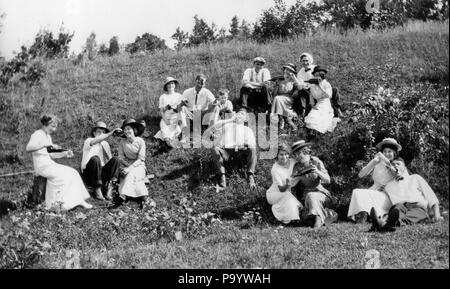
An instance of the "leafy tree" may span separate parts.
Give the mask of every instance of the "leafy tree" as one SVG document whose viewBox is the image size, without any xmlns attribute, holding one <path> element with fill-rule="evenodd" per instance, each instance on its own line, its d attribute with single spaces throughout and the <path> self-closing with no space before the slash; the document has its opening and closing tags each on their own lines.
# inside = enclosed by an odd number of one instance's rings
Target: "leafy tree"
<svg viewBox="0 0 450 289">
<path fill-rule="evenodd" d="M 42 57 L 49 59 L 57 58 L 62 57 L 68 57 L 69 45 L 74 35 L 74 33 L 71 34 L 67 32 L 64 32 L 63 28 L 61 28 L 57 38 L 53 38 L 53 33 L 47 30 L 42 30 L 36 35 L 35 40 L 33 44 L 29 49 L 29 53 L 31 58 Z"/>
<path fill-rule="evenodd" d="M 234 16 L 231 21 L 229 32 L 231 34 L 230 38 L 233 39 L 238 38 L 240 34 L 240 31 L 239 20 L 237 16 Z"/>
<path fill-rule="evenodd" d="M 239 39 L 241 39 L 245 40 L 246 39 L 250 39 L 252 35 L 252 31 L 250 23 L 244 20 L 242 20 L 239 30 L 240 31 L 239 35 Z"/>
<path fill-rule="evenodd" d="M 188 45 L 189 36 L 189 32 L 185 32 L 179 27 L 178 26 L 175 32 L 175 33 L 170 37 L 176 41 L 175 48 L 176 50 L 180 50 Z"/>
<path fill-rule="evenodd" d="M 289 28 L 289 23 L 285 21 L 288 16 L 288 10 L 286 4 L 283 0 L 275 0 L 275 6 L 268 9 L 264 11 L 261 17 L 254 26 L 253 37 L 258 40 L 264 40 L 282 37 L 281 38 L 289 36 L 291 32 Z"/>
<path fill-rule="evenodd" d="M 164 40 L 157 36 L 149 33 L 145 33 L 141 36 L 138 36 L 134 42 L 126 46 L 126 51 L 133 54 L 134 53 L 141 51 L 148 51 L 153 52 L 156 50 L 161 50 L 169 48 L 166 45 Z"/>
<path fill-rule="evenodd" d="M 116 54 L 119 53 L 120 47 L 119 49 L 118 37 L 116 36 L 114 36 L 110 39 L 109 44 L 108 55 L 110 55 L 111 56 Z"/>
<path fill-rule="evenodd" d="M 189 37 L 189 46 L 197 46 L 203 43 L 213 42 L 216 38 L 215 33 L 215 26 L 213 23 L 211 27 L 204 20 L 195 15 L 194 18 L 194 26 L 191 34 Z"/>
</svg>

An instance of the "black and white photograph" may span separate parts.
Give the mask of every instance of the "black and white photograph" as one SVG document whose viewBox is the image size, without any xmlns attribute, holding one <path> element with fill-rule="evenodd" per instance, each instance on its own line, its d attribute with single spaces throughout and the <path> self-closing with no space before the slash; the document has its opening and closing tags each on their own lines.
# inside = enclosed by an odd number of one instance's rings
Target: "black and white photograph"
<svg viewBox="0 0 450 289">
<path fill-rule="evenodd" d="M 181 288 L 259 286 L 276 289 L 281 269 L 449 269 L 449 2 L 445 0 L 41 0 L 0 0 L 0 269 L 175 269 L 153 275 Z"/>
</svg>

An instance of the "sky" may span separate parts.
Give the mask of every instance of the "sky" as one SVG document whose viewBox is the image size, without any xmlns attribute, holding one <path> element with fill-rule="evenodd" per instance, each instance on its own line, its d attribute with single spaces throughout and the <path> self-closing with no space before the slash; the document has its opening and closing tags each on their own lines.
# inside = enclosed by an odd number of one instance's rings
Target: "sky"
<svg viewBox="0 0 450 289">
<path fill-rule="evenodd" d="M 2 24 L 0 36 L 0 56 L 10 59 L 14 55 L 13 51 L 19 51 L 21 45 L 30 46 L 40 29 L 47 29 L 57 34 L 62 24 L 66 31 L 76 32 L 70 44 L 70 51 L 76 53 L 80 52 L 88 37 L 93 31 L 96 35 L 97 44 L 108 43 L 111 37 L 118 36 L 120 44 L 133 42 L 135 38 L 146 32 L 154 34 L 164 39 L 169 47 L 173 47 L 174 42 L 171 37 L 178 26 L 186 32 L 191 32 L 194 24 L 193 18 L 195 14 L 206 20 L 208 24 L 215 23 L 219 28 L 224 27 L 228 30 L 231 19 L 234 15 L 253 23 L 261 15 L 262 11 L 274 6 L 274 0 L 115 0 L 0 0 L 0 14 L 4 13 L 7 15 L 1 20 Z M 287 5 L 293 5 L 297 0 L 285 0 Z"/>
</svg>

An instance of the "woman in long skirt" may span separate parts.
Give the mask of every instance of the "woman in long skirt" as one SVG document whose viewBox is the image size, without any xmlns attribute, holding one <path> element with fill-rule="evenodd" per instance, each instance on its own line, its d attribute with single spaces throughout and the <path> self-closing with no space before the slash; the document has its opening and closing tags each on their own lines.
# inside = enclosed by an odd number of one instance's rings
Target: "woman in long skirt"
<svg viewBox="0 0 450 289">
<path fill-rule="evenodd" d="M 186 108 L 183 104 L 183 96 L 175 91 L 178 81 L 174 78 L 168 76 L 163 87 L 165 93 L 159 97 L 159 107 L 161 116 L 160 129 L 155 136 L 155 138 L 163 140 L 169 147 L 174 147 L 177 140 L 183 129 L 187 127 L 186 118 Z"/>
<path fill-rule="evenodd" d="M 78 172 L 74 169 L 70 167 L 56 163 L 53 159 L 62 158 L 70 158 L 74 156 L 71 150 L 59 152 L 51 152 L 51 148 L 60 148 L 52 142 L 51 134 L 56 131 L 58 124 L 58 119 L 52 115 L 43 115 L 40 120 L 42 127 L 34 132 L 31 136 L 29 142 L 26 147 L 26 151 L 32 153 L 34 170 L 36 175 L 41 176 L 47 179 L 45 198 L 45 209 L 69 210 L 77 206 L 80 206 L 89 209 L 93 206 L 85 201 L 90 197 Z"/>
<path fill-rule="evenodd" d="M 148 195 L 148 191 L 145 185 L 146 175 L 145 158 L 146 148 L 145 141 L 139 137 L 143 132 L 145 128 L 143 125 L 130 118 L 124 121 L 122 128 L 126 138 L 121 141 L 119 145 L 119 160 L 121 164 L 119 194 L 122 200 L 128 197 L 136 199 L 142 208 L 145 197 Z"/>
<path fill-rule="evenodd" d="M 299 210 L 303 207 L 297 199 L 291 192 L 291 187 L 294 185 L 291 178 L 295 162 L 294 160 L 290 158 L 290 150 L 289 146 L 283 144 L 279 146 L 278 151 L 277 160 L 272 167 L 271 172 L 273 183 L 266 193 L 266 197 L 269 204 L 272 205 L 272 211 L 275 218 L 279 221 L 287 224 L 295 220 L 300 220 Z"/>
<path fill-rule="evenodd" d="M 352 193 L 351 200 L 348 213 L 348 217 L 358 223 L 361 223 L 365 221 L 370 213 L 372 206 L 382 216 L 387 214 L 392 205 L 391 201 L 384 190 L 385 185 L 395 178 L 395 170 L 390 162 L 395 158 L 397 154 L 402 148 L 394 138 L 385 138 L 383 141 L 377 144 L 379 151 L 371 161 L 366 166 L 362 168 L 358 175 L 361 179 L 362 178 L 370 174 L 374 183 L 369 189 L 354 189 Z"/>
</svg>

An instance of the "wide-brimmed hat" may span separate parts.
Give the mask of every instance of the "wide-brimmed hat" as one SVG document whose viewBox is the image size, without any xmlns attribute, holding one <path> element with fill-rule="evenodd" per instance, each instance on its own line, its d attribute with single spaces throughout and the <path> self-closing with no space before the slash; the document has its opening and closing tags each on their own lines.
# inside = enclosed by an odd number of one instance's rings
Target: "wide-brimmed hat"
<svg viewBox="0 0 450 289">
<path fill-rule="evenodd" d="M 167 91 L 166 87 L 170 82 L 174 82 L 176 86 L 179 83 L 178 80 L 172 77 L 167 77 L 164 83 L 163 87 L 164 91 Z"/>
<path fill-rule="evenodd" d="M 384 138 L 381 142 L 376 145 L 376 148 L 381 151 L 382 149 L 385 145 L 392 146 L 397 148 L 396 150 L 397 152 L 401 151 L 402 147 L 394 138 Z"/>
<path fill-rule="evenodd" d="M 300 56 L 300 60 L 301 60 L 305 57 L 309 59 L 311 65 L 313 62 L 313 58 L 311 54 L 307 53 L 302 53 Z"/>
<path fill-rule="evenodd" d="M 288 63 L 282 66 L 283 69 L 287 69 L 291 71 L 295 74 L 297 74 L 297 69 L 296 65 L 295 65 L 291 63 Z"/>
<path fill-rule="evenodd" d="M 328 71 L 324 68 L 319 66 L 315 66 L 312 72 L 312 74 L 313 74 L 317 72 L 324 72 L 326 74 Z"/>
<path fill-rule="evenodd" d="M 99 128 L 104 130 L 105 133 L 111 132 L 110 131 L 107 127 L 106 123 L 102 122 L 104 121 L 99 121 L 97 122 L 96 122 L 94 126 L 91 130 L 91 136 L 94 137 L 94 131 Z"/>
<path fill-rule="evenodd" d="M 136 129 L 137 131 L 138 132 L 134 135 L 137 136 L 138 136 L 142 135 L 145 129 L 146 125 L 145 126 L 145 121 L 141 120 L 143 121 L 138 122 L 132 118 L 127 118 L 129 119 L 124 120 L 122 125 L 121 127 L 122 131 L 125 127 L 126 126 L 131 126 L 131 127 Z"/>
<path fill-rule="evenodd" d="M 266 62 L 264 58 L 260 57 L 256 57 L 255 59 L 254 57 L 253 63 L 259 62 L 260 63 L 265 64 Z"/>
<path fill-rule="evenodd" d="M 300 140 L 292 144 L 291 148 L 292 152 L 294 152 L 301 149 L 305 147 L 309 147 L 312 146 L 312 143 L 307 142 L 304 140 Z"/>
</svg>

